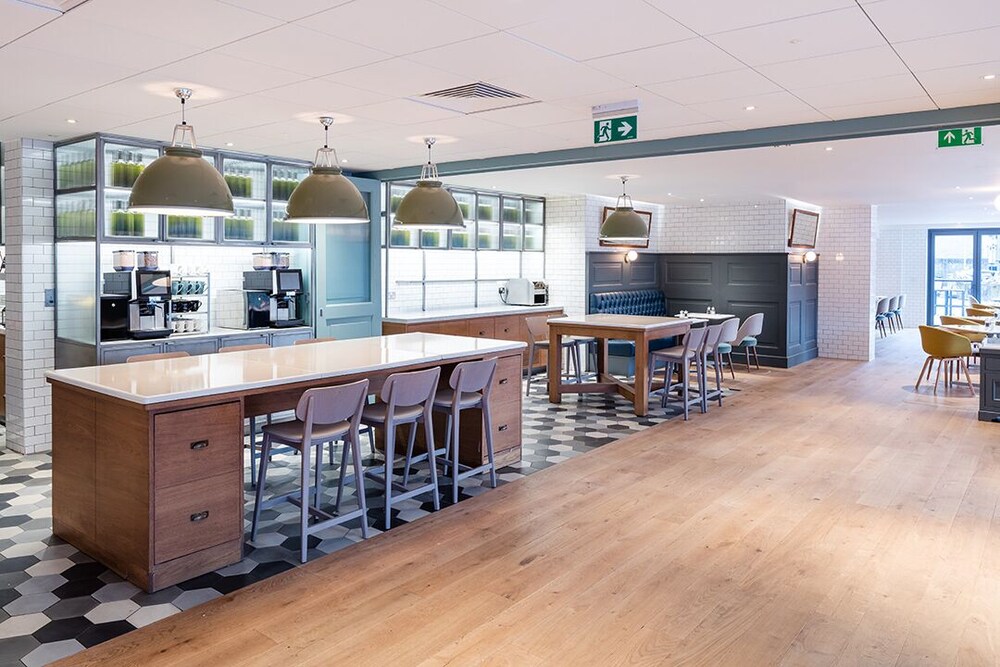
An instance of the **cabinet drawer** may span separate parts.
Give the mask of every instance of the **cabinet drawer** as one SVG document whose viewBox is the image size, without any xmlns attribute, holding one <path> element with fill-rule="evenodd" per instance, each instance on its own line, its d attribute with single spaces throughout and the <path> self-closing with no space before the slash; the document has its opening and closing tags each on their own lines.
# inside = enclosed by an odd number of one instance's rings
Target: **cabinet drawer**
<svg viewBox="0 0 1000 667">
<path fill-rule="evenodd" d="M 486 318 L 476 318 L 472 319 L 467 322 L 467 335 L 473 337 L 494 338 L 494 318 Z"/>
<path fill-rule="evenodd" d="M 239 539 L 243 530 L 241 477 L 239 472 L 229 473 L 157 490 L 154 497 L 154 534 L 156 538 L 154 546 L 154 563 L 161 563 L 232 540 Z"/>
<path fill-rule="evenodd" d="M 520 397 L 513 401 L 493 401 L 492 412 L 494 453 L 521 445 L 521 404 Z M 485 457 L 485 442 L 483 452 Z"/>
<path fill-rule="evenodd" d="M 103 348 L 101 352 L 101 364 L 114 364 L 126 362 L 127 358 L 135 355 L 152 354 L 161 352 L 163 348 L 160 342 L 132 344 L 125 346 L 116 346 Z"/>
<path fill-rule="evenodd" d="M 520 356 L 498 357 L 496 371 L 494 375 L 494 383 L 491 394 L 492 400 L 497 403 L 515 400 L 519 400 L 521 389 L 522 367 L 522 360 Z"/>
<path fill-rule="evenodd" d="M 435 333 L 450 335 L 463 336 L 469 335 L 468 330 L 469 329 L 468 322 L 464 320 L 456 320 L 433 323 L 436 329 Z"/>
<path fill-rule="evenodd" d="M 154 417 L 154 475 L 156 488 L 163 488 L 228 472 L 242 470 L 242 423 L 239 403 L 233 402 L 226 404 L 159 414 Z"/>
<path fill-rule="evenodd" d="M 504 340 L 521 341 L 521 324 L 522 318 L 518 316 L 504 316 L 494 318 L 494 337 L 498 339 Z"/>
<path fill-rule="evenodd" d="M 164 352 L 186 352 L 192 356 L 217 353 L 218 349 L 218 343 L 217 339 L 209 339 L 207 340 L 188 341 L 178 340 L 171 340 L 164 343 Z"/>
</svg>

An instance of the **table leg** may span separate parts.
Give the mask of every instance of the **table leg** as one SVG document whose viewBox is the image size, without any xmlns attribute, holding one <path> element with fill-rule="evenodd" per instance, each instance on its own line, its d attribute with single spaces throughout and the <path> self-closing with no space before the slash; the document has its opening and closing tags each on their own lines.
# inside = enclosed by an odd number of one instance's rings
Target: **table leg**
<svg viewBox="0 0 1000 667">
<path fill-rule="evenodd" d="M 551 403 L 561 403 L 561 395 L 560 386 L 562 382 L 562 335 L 550 325 L 550 339 L 548 352 L 547 371 L 549 394 L 549 399 Z"/>
<path fill-rule="evenodd" d="M 597 338 L 596 341 L 597 348 L 596 361 L 597 365 L 596 372 L 596 382 L 603 382 L 603 376 L 607 373 L 608 363 L 608 339 L 604 338 Z"/>
<path fill-rule="evenodd" d="M 635 370 L 634 377 L 635 387 L 634 398 L 635 414 L 641 417 L 646 415 L 648 411 L 649 388 L 648 383 L 648 348 L 649 342 L 644 335 L 637 335 L 635 342 Z"/>
</svg>

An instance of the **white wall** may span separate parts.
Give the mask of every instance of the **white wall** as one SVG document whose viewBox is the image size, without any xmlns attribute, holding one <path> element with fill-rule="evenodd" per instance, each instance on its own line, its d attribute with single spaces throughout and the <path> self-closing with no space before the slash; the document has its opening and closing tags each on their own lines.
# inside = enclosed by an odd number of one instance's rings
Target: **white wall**
<svg viewBox="0 0 1000 667">
<path fill-rule="evenodd" d="M 875 295 L 887 295 L 906 294 L 906 303 L 902 312 L 904 327 L 915 327 L 926 322 L 928 229 L 928 225 L 887 226 L 881 225 L 877 230 L 876 252 L 877 256 L 877 268 L 875 284 Z"/>
</svg>

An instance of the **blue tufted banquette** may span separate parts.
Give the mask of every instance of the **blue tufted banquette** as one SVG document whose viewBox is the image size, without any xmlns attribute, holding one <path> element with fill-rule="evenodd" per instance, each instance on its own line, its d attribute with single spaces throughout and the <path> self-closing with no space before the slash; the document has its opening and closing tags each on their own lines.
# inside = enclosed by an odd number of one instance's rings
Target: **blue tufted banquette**
<svg viewBox="0 0 1000 667">
<path fill-rule="evenodd" d="M 631 290 L 594 293 L 590 295 L 590 312 L 646 316 L 668 316 L 665 295 L 660 290 Z M 617 340 L 608 342 L 609 355 L 630 358 L 629 366 L 630 374 L 634 369 L 634 343 L 630 341 Z M 675 344 L 672 337 L 653 341 L 649 344 L 651 350 L 661 349 Z"/>
</svg>

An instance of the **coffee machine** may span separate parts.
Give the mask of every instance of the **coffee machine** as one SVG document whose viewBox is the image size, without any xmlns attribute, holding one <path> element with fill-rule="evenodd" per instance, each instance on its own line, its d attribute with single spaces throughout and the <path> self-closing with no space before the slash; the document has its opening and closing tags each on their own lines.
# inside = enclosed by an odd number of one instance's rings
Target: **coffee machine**
<svg viewBox="0 0 1000 667">
<path fill-rule="evenodd" d="M 304 293 L 302 273 L 301 269 L 279 268 L 262 270 L 246 271 L 243 275 L 244 305 L 244 328 L 283 327 L 303 326 L 304 322 L 301 300 Z"/>
<path fill-rule="evenodd" d="M 138 269 L 136 270 L 104 274 L 104 294 L 128 296 L 127 319 L 129 337 L 135 339 L 151 339 L 167 337 L 172 331 L 168 324 L 170 312 L 171 288 L 170 272 L 166 270 Z"/>
</svg>

